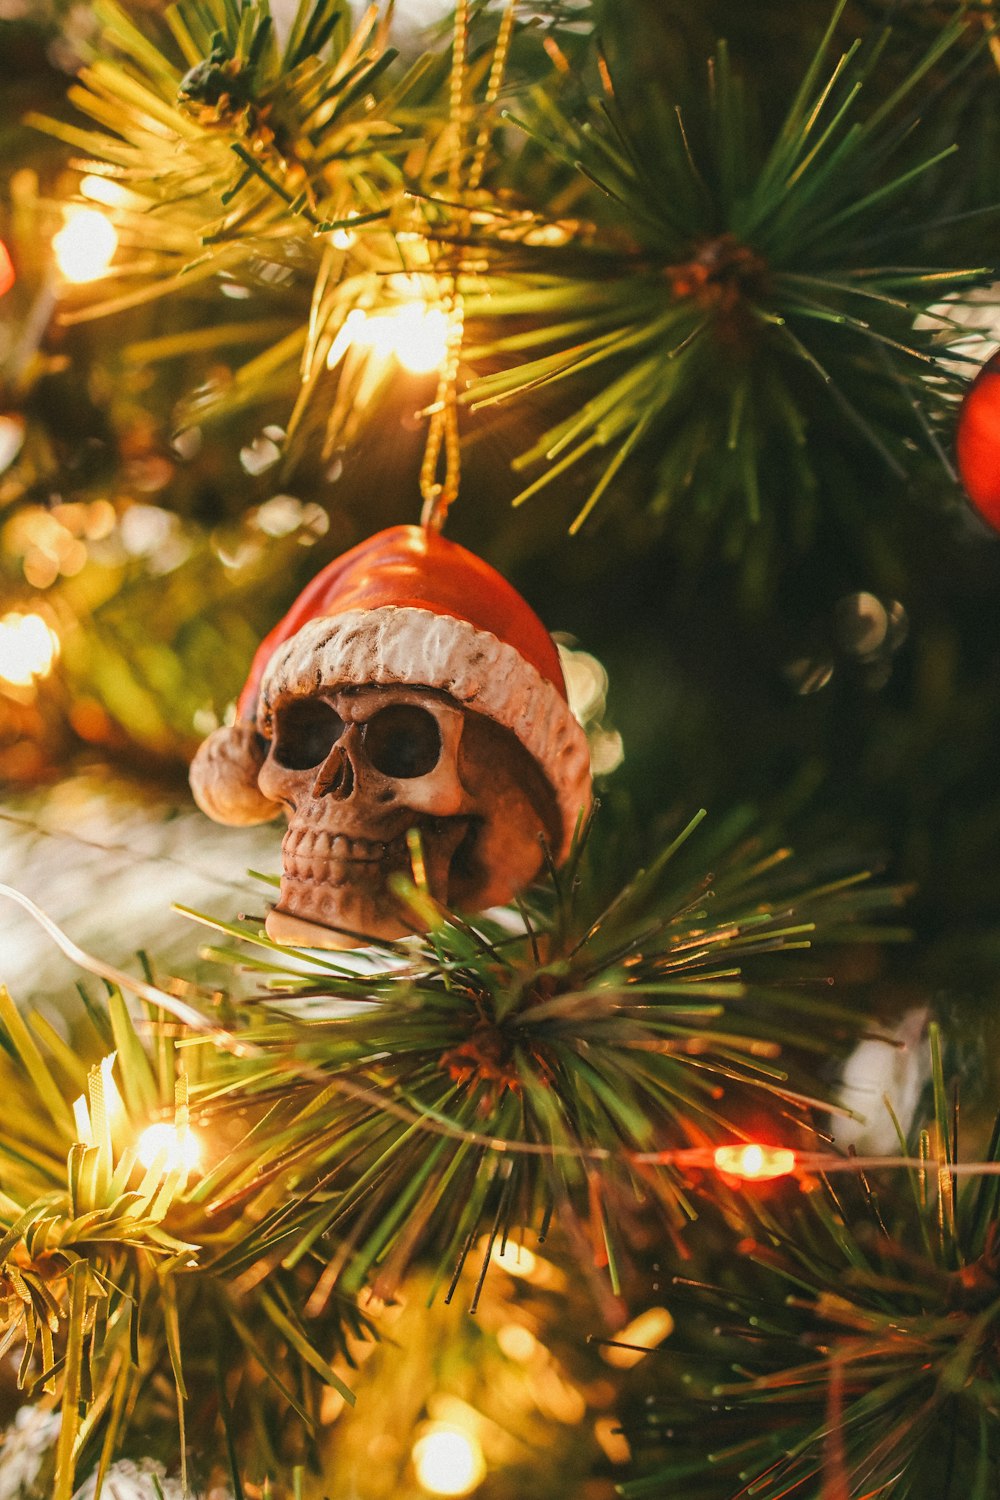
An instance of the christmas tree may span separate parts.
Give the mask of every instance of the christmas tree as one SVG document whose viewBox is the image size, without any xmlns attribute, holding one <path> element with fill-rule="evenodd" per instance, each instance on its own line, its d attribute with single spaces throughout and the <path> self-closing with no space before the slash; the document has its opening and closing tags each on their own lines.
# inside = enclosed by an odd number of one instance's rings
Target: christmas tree
<svg viewBox="0 0 1000 1500">
<path fill-rule="evenodd" d="M 1000 1143 L 992 1004 L 1000 936 L 996 888 L 1000 467 L 998 11 L 971 1 L 557 0 L 351 6 L 346 0 L 0 0 L 0 823 L 0 1335 L 4 1356 L 0 1500 L 161 1500 L 700 1497 L 706 1500 L 989 1500 L 1000 1492 Z"/>
</svg>

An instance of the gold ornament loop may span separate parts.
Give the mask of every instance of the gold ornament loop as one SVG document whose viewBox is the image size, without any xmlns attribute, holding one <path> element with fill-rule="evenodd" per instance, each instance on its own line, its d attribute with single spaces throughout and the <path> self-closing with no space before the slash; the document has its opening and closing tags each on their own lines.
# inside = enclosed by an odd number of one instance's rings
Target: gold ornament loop
<svg viewBox="0 0 1000 1500">
<path fill-rule="evenodd" d="M 440 532 L 460 488 L 461 460 L 457 383 L 464 329 L 464 306 L 460 279 L 469 267 L 461 252 L 453 269 L 441 277 L 448 287 L 442 298 L 449 324 L 446 355 L 430 414 L 430 424 L 420 474 L 421 526 Z M 499 96 L 512 41 L 516 0 L 510 0 L 501 20 L 483 104 L 484 117 L 478 131 L 468 172 L 464 173 L 465 129 L 471 113 L 466 100 L 469 35 L 469 0 L 460 0 L 456 3 L 449 108 L 453 144 L 448 177 L 452 199 L 466 200 L 481 184 L 489 141 L 488 115 Z M 467 205 L 460 214 L 460 241 L 469 239 L 470 215 Z M 444 474 L 439 480 L 442 452 L 444 456 Z"/>
</svg>

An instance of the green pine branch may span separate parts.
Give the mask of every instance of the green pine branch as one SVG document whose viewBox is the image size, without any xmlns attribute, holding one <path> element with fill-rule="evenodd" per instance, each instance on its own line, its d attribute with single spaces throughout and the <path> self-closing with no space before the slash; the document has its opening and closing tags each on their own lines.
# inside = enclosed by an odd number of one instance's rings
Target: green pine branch
<svg viewBox="0 0 1000 1500">
<path fill-rule="evenodd" d="M 857 878 L 811 883 L 808 869 L 784 870 L 787 853 L 745 845 L 723 860 L 715 881 L 674 872 L 697 817 L 649 868 L 609 897 L 580 841 L 569 864 L 520 907 L 515 925 L 484 917 L 467 920 L 437 910 L 426 892 L 410 888 L 408 898 L 429 934 L 414 944 L 382 947 L 383 969 L 359 974 L 339 957 L 281 949 L 263 936 L 254 918 L 238 923 L 198 918 L 242 944 L 209 949 L 209 955 L 248 972 L 261 987 L 238 1035 L 253 1047 L 198 1099 L 221 1123 L 251 1106 L 261 1123 L 196 1191 L 223 1211 L 247 1213 L 247 1252 L 289 1266 L 315 1251 L 327 1262 L 314 1305 L 339 1286 L 351 1296 L 368 1283 L 387 1296 L 417 1256 L 430 1257 L 442 1286 L 453 1285 L 474 1245 L 487 1263 L 492 1244 L 528 1227 L 543 1233 L 554 1216 L 564 1223 L 585 1259 L 607 1265 L 614 1285 L 636 1215 L 651 1210 L 676 1233 L 698 1213 L 682 1171 L 642 1155 L 739 1137 L 758 1111 L 778 1112 L 796 1134 L 809 1133 L 823 1062 L 865 1024 L 845 1008 L 785 982 L 788 955 L 823 940 L 865 940 L 873 919 L 900 895 Z"/>
<path fill-rule="evenodd" d="M 282 239 L 306 245 L 310 234 L 362 204 L 371 212 L 383 211 L 382 195 L 399 183 L 398 159 L 410 146 L 391 117 L 394 108 L 417 84 L 411 75 L 387 87 L 384 77 L 396 58 L 386 41 L 387 22 L 369 16 L 352 33 L 349 8 L 342 0 L 302 0 L 284 46 L 278 44 L 267 2 L 239 8 L 223 0 L 175 5 L 166 15 L 174 46 L 157 46 L 110 0 L 99 6 L 106 56 L 92 60 L 68 94 L 72 104 L 104 129 L 92 132 L 45 119 L 37 122 L 87 154 L 89 170 L 96 162 L 142 200 L 122 223 L 139 231 L 141 245 L 176 259 L 192 249 L 238 247 L 245 257 L 249 246 L 266 242 L 280 256 Z"/>
<path fill-rule="evenodd" d="M 350 318 L 388 315 L 415 295 L 446 299 L 458 269 L 470 324 L 465 355 L 479 376 L 465 397 L 480 414 L 518 397 L 538 408 L 543 429 L 516 461 L 527 481 L 521 501 L 565 477 L 589 484 L 574 529 L 610 494 L 642 489 L 653 513 L 675 512 L 678 540 L 700 552 L 722 534 L 727 554 L 755 556 L 785 532 L 804 544 L 827 508 L 853 526 L 881 472 L 897 486 L 928 455 L 947 486 L 949 431 L 962 382 L 955 373 L 957 324 L 940 308 L 994 275 L 992 265 L 963 265 L 950 248 L 969 226 L 933 208 L 933 190 L 950 173 L 953 148 L 924 121 L 974 67 L 988 39 L 979 21 L 951 20 L 937 28 L 917 62 L 901 72 L 890 33 L 832 54 L 840 7 L 781 121 L 767 138 L 756 93 L 720 43 L 704 82 L 643 87 L 640 133 L 625 93 L 576 102 L 585 56 L 599 53 L 586 25 L 572 36 L 572 68 L 552 28 L 545 38 L 563 64 L 542 81 L 526 50 L 534 28 L 517 32 L 518 77 L 505 102 L 528 133 L 523 150 L 486 127 L 483 186 L 471 194 L 447 181 L 456 139 L 449 117 L 446 46 L 397 77 L 383 27 L 369 18 L 352 36 L 341 0 L 303 0 L 285 48 L 276 43 L 268 9 L 184 0 L 170 11 L 171 45 L 161 47 L 105 0 L 105 35 L 118 52 L 85 68 L 71 98 L 99 127 L 48 126 L 130 193 L 115 215 L 125 246 L 101 294 L 65 308 L 68 320 L 134 308 L 180 292 L 197 301 L 221 347 L 249 351 L 230 381 L 194 393 L 183 417 L 192 423 L 285 401 L 290 462 L 317 436 L 328 452 L 367 433 L 400 369 L 351 337 Z M 204 352 L 196 336 L 174 330 L 142 341 L 142 358 L 182 358 Z M 479 15 L 466 93 L 479 99 L 491 64 L 490 29 Z M 219 300 L 224 288 L 254 292 L 262 313 L 252 324 Z M 926 247 L 924 264 L 913 264 L 912 243 Z"/>
<path fill-rule="evenodd" d="M 223 387 L 196 389 L 183 407 L 182 420 L 196 425 L 285 399 L 288 454 L 300 457 L 304 441 L 321 430 L 326 449 L 352 441 L 363 421 L 370 422 L 398 369 L 394 361 L 332 355 L 350 314 L 389 314 L 420 291 L 432 302 L 447 290 L 426 227 L 437 215 L 433 196 L 447 180 L 457 151 L 468 166 L 486 124 L 478 106 L 491 71 L 498 19 L 476 10 L 464 88 L 474 119 L 459 142 L 450 107 L 448 37 L 403 71 L 387 41 L 389 13 L 367 13 L 352 34 L 346 0 L 301 0 L 288 40 L 279 47 L 266 0 L 251 7 L 181 0 L 166 13 L 171 37 L 152 40 L 111 0 L 102 0 L 103 55 L 83 69 L 68 98 L 98 129 L 38 117 L 35 123 L 84 154 L 80 169 L 107 176 L 125 190 L 124 201 L 110 210 L 122 240 L 119 255 L 98 291 L 64 295 L 61 318 L 70 324 L 153 305 L 165 297 L 185 296 L 213 324 L 211 347 L 236 350 L 240 364 Z M 132 355 L 141 360 L 193 358 L 205 351 L 205 335 L 173 329 L 143 340 Z M 250 289 L 272 314 L 251 324 L 221 292 L 244 297 Z"/>
<path fill-rule="evenodd" d="M 204 1058 L 187 1055 L 164 1014 L 146 1010 L 141 1036 L 118 991 L 108 992 L 102 1009 L 86 998 L 95 1025 L 82 1056 L 39 1015 L 23 1021 L 5 991 L 0 990 L 0 1286 L 0 1348 L 19 1351 L 18 1387 L 30 1397 L 61 1410 L 61 1429 L 54 1459 L 53 1500 L 70 1500 L 81 1466 L 106 1463 L 155 1411 L 164 1382 L 173 1392 L 177 1443 L 183 1471 L 187 1435 L 196 1434 L 199 1454 L 230 1450 L 234 1488 L 239 1493 L 239 1464 L 280 1464 L 282 1439 L 291 1419 L 315 1436 L 319 1388 L 330 1386 L 349 1402 L 353 1398 L 340 1370 L 349 1360 L 349 1339 L 362 1336 L 366 1323 L 351 1306 L 336 1298 L 305 1328 L 301 1307 L 316 1274 L 277 1269 L 263 1290 L 242 1286 L 222 1269 L 244 1238 L 239 1218 L 208 1220 L 193 1198 L 188 1171 L 164 1152 L 145 1166 L 138 1156 L 144 1126 L 166 1119 L 182 1140 L 190 1129 L 189 1086 Z M 89 1067 L 85 1053 L 105 1057 Z"/>
<path fill-rule="evenodd" d="M 270 399 L 284 388 L 294 400 L 309 323 L 309 295 L 332 246 L 338 276 L 368 264 L 367 240 L 358 232 L 387 218 L 404 185 L 403 165 L 432 151 L 448 119 L 442 100 L 447 65 L 433 52 L 403 72 L 387 42 L 388 15 L 367 14 L 353 30 L 347 0 L 302 0 L 284 45 L 278 42 L 267 2 L 248 6 L 183 0 L 166 12 L 170 35 L 154 41 L 111 0 L 99 6 L 103 52 L 83 69 L 68 99 L 97 129 L 42 117 L 33 121 L 81 154 L 80 169 L 105 176 L 124 191 L 123 201 L 111 210 L 123 248 L 99 291 L 64 298 L 63 320 L 73 322 L 120 313 L 179 295 L 211 302 L 215 346 L 251 350 L 220 400 L 192 400 L 189 418 L 200 421 Z M 221 294 L 227 285 L 238 294 L 248 285 L 271 306 L 277 333 L 250 326 Z M 171 332 L 146 342 L 143 358 L 179 358 L 199 353 L 198 335 Z M 351 224 L 351 251 L 334 243 Z"/>
<path fill-rule="evenodd" d="M 956 1114 L 945 1090 L 937 1032 L 932 1033 L 935 1116 L 915 1142 L 925 1167 L 828 1178 L 769 1203 L 749 1189 L 730 1205 L 731 1226 L 742 1242 L 737 1273 L 723 1284 L 678 1281 L 678 1297 L 688 1304 L 686 1344 L 672 1352 L 658 1395 L 624 1423 L 639 1454 L 638 1475 L 621 1490 L 631 1500 L 671 1493 L 683 1482 L 685 1496 L 771 1499 L 878 1496 L 893 1500 L 989 1500 L 1000 1482 L 1000 1446 L 995 1417 L 1000 1390 L 1000 1242 L 997 1176 L 954 1177 Z M 986 1160 L 997 1162 L 1000 1129 L 995 1129 Z"/>
<path fill-rule="evenodd" d="M 856 482 L 867 490 L 873 461 L 887 473 L 906 474 L 918 449 L 940 457 L 962 383 L 943 356 L 956 331 L 946 316 L 923 320 L 929 309 L 994 275 L 992 267 L 914 260 L 912 246 L 940 245 L 947 227 L 932 214 L 914 223 L 911 198 L 922 180 L 938 180 L 955 147 L 916 149 L 928 75 L 946 62 L 959 74 L 977 54 L 963 19 L 942 25 L 922 57 L 887 95 L 878 94 L 888 33 L 877 46 L 856 43 L 836 60 L 829 55 L 841 4 L 782 122 L 769 140 L 759 136 L 757 81 L 740 76 L 721 42 L 709 66 L 707 83 L 675 93 L 647 79 L 638 134 L 628 98 L 595 98 L 581 120 L 543 100 L 522 125 L 553 157 L 592 185 L 595 229 L 554 246 L 503 256 L 497 243 L 481 301 L 470 297 L 469 314 L 485 319 L 469 359 L 499 363 L 467 393 L 474 410 L 551 395 L 559 404 L 557 418 L 516 462 L 520 471 L 539 474 L 519 495 L 523 501 L 579 465 L 593 480 L 572 530 L 631 472 L 641 475 L 653 511 L 675 510 L 705 531 L 721 516 L 737 542 L 761 517 L 808 535 L 817 505 L 838 503 L 824 479 L 825 454 L 833 442 L 841 456 L 828 464 L 842 484 L 843 456 L 853 451 Z"/>
</svg>

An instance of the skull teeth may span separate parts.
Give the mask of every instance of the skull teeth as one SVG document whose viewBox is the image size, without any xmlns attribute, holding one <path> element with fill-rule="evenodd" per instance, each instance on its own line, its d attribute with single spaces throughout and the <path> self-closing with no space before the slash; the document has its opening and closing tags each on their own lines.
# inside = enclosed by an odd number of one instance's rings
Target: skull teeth
<svg viewBox="0 0 1000 1500">
<path fill-rule="evenodd" d="M 284 841 L 284 858 L 306 865 L 317 867 L 330 862 L 375 862 L 383 860 L 389 847 L 385 842 L 352 837 L 342 834 L 306 828 L 302 829 L 290 829 Z"/>
</svg>

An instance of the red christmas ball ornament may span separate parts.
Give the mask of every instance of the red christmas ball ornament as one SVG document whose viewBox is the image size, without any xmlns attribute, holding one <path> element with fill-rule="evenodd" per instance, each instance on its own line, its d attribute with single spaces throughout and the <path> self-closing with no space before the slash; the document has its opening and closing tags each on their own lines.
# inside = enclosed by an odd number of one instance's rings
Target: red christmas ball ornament
<svg viewBox="0 0 1000 1500">
<path fill-rule="evenodd" d="M 0 296 L 4 295 L 15 284 L 15 273 L 13 263 L 9 252 L 4 242 L 0 239 Z"/>
<path fill-rule="evenodd" d="M 987 361 L 973 382 L 962 403 L 956 435 L 956 452 L 959 474 L 967 495 L 984 520 L 1000 532 L 1000 351 Z"/>
<path fill-rule="evenodd" d="M 507 901 L 540 871 L 545 844 L 557 860 L 566 857 L 579 816 L 590 806 L 590 773 L 587 740 L 570 710 L 556 646 L 542 622 L 512 586 L 483 560 L 432 530 L 402 525 L 379 533 L 330 563 L 307 587 L 258 649 L 238 704 L 236 723 L 216 730 L 199 749 L 191 768 L 191 786 L 200 808 L 218 821 L 235 825 L 266 821 L 283 809 L 290 822 L 282 844 L 282 879 L 278 903 L 267 919 L 267 931 L 275 941 L 344 948 L 372 938 L 396 938 L 413 930 L 413 915 L 401 909 L 396 878 L 412 869 L 414 829 L 420 836 L 421 879 L 437 901 L 469 910 Z"/>
</svg>

